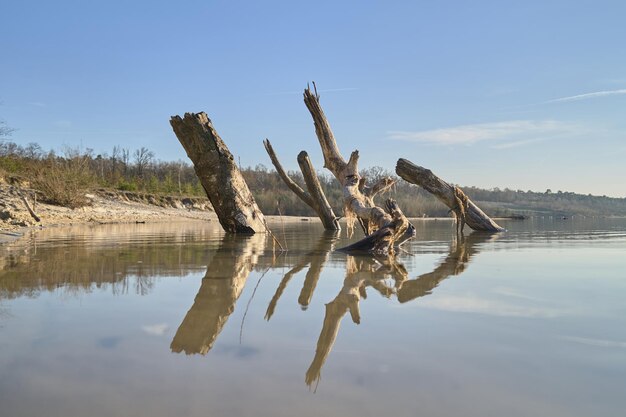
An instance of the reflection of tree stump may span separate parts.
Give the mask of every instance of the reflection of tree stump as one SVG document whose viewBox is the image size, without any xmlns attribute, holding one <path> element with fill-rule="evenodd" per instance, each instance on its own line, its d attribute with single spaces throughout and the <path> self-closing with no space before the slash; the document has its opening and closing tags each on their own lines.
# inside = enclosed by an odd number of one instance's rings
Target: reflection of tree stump
<svg viewBox="0 0 626 417">
<path fill-rule="evenodd" d="M 266 231 L 264 216 L 258 207 L 228 148 L 216 131 L 205 113 L 186 113 L 184 117 L 176 116 L 171 117 L 170 123 L 176 135 L 194 166 L 195 171 L 211 202 L 222 226 L 227 233 L 262 233 Z"/>
<path fill-rule="evenodd" d="M 193 304 L 178 329 L 170 347 L 173 352 L 179 353 L 183 351 L 187 354 L 206 354 L 212 347 L 216 339 L 235 307 L 236 302 L 242 291 L 249 275 L 257 261 L 258 256 L 263 251 L 265 239 L 262 234 L 248 237 L 224 237 L 221 245 L 211 262 L 207 267 L 207 271 Z"/>
<path fill-rule="evenodd" d="M 460 189 L 449 184 L 438 177 L 429 170 L 425 168 L 418 166 L 405 159 L 399 159 L 396 168 L 396 173 L 401 177 L 410 183 L 417 184 L 436 197 L 453 211 L 457 216 L 457 220 L 464 222 L 471 228 L 478 231 L 485 231 L 496 232 L 505 230 L 488 216 L 469 199 Z"/>
</svg>

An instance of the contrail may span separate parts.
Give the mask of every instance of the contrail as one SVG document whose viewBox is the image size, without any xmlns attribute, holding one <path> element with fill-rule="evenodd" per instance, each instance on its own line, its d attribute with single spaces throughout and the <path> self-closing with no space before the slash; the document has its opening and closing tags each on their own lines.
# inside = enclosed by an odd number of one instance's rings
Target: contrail
<svg viewBox="0 0 626 417">
<path fill-rule="evenodd" d="M 583 100 L 593 98 L 609 96 L 626 94 L 626 89 L 619 89 L 615 90 L 610 90 L 594 92 L 565 97 L 549 100 L 544 103 L 553 103 L 574 101 Z"/>
</svg>

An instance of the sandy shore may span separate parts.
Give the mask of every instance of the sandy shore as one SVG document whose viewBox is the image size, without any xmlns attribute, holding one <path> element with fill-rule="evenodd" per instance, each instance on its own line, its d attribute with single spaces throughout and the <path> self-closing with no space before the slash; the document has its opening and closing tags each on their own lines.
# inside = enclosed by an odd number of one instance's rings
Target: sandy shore
<svg viewBox="0 0 626 417">
<path fill-rule="evenodd" d="M 207 198 L 184 198 L 162 197 L 138 193 L 129 193 L 101 190 L 87 195 L 90 201 L 88 206 L 76 209 L 72 209 L 43 203 L 34 203 L 31 193 L 23 192 L 41 221 L 36 221 L 29 213 L 17 190 L 12 186 L 0 185 L 0 243 L 14 240 L 20 237 L 26 230 L 40 228 L 78 224 L 136 223 L 190 220 L 218 221 Z"/>
</svg>

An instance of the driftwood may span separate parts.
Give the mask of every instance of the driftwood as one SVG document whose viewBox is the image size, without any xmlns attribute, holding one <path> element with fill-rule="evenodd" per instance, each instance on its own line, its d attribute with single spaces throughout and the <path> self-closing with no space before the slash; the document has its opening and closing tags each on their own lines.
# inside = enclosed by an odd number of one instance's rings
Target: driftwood
<svg viewBox="0 0 626 417">
<path fill-rule="evenodd" d="M 305 181 L 306 187 L 308 191 L 304 190 L 288 176 L 279 161 L 269 140 L 267 138 L 264 143 L 265 148 L 276 170 L 281 178 L 286 184 L 297 196 L 317 213 L 323 224 L 326 230 L 340 230 L 339 222 L 322 189 L 317 175 L 308 155 L 305 151 L 300 152 L 297 159 Z"/>
<path fill-rule="evenodd" d="M 384 178 L 369 188 L 358 172 L 359 151 L 353 151 L 348 161 L 344 159 L 339 150 L 329 123 L 321 107 L 318 94 L 307 88 L 304 92 L 304 101 L 313 119 L 317 138 L 320 144 L 324 158 L 324 165 L 335 177 L 343 188 L 344 208 L 347 217 L 356 216 L 361 224 L 367 237 L 358 247 L 359 251 L 368 251 L 375 254 L 393 254 L 395 247 L 414 236 L 415 230 L 394 201 L 390 199 L 386 205 L 386 211 L 375 205 L 373 199 L 377 194 L 388 189 L 393 185 L 394 181 L 389 178 Z"/>
<path fill-rule="evenodd" d="M 227 233 L 242 233 L 246 234 L 263 233 L 267 231 L 265 220 L 234 160 L 233 156 L 214 128 L 211 122 L 205 113 L 186 113 L 184 117 L 176 116 L 171 117 L 170 123 L 177 137 L 194 165 L 194 169 L 214 208 L 220 223 Z"/>
<path fill-rule="evenodd" d="M 25 205 L 27 209 L 27 210 L 31 216 L 36 222 L 40 222 L 41 218 L 35 213 L 34 208 L 30 205 L 28 201 L 19 188 L 15 188 L 20 198 Z M 36 193 L 34 199 L 36 203 Z"/>
<path fill-rule="evenodd" d="M 416 165 L 405 159 L 399 159 L 396 166 L 396 172 L 400 177 L 409 182 L 420 186 L 432 194 L 451 209 L 457 219 L 461 233 L 465 223 L 474 230 L 480 231 L 499 232 L 505 230 L 489 217 L 466 196 L 460 188 L 449 184 L 438 177 L 430 170 Z"/>
</svg>

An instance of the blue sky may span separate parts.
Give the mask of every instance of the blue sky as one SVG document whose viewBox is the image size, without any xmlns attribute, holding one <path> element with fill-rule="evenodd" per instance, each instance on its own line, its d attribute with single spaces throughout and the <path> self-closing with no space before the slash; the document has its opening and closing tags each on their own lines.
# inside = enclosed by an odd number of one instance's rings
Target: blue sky
<svg viewBox="0 0 626 417">
<path fill-rule="evenodd" d="M 296 154 L 307 149 L 318 169 L 322 169 L 322 158 L 301 93 L 308 81 L 316 80 L 323 105 L 344 155 L 359 148 L 363 167 L 378 165 L 392 170 L 400 156 L 426 167 L 457 184 L 542 191 L 548 189 L 626 197 L 626 23 L 626 1 L 315 1 L 177 1 L 23 1 L 0 4 L 0 118 L 16 130 L 11 139 L 19 143 L 38 142 L 45 148 L 82 146 L 109 153 L 115 144 L 132 149 L 144 146 L 154 150 L 159 160 L 187 159 L 169 125 L 170 115 L 205 111 L 242 165 L 270 164 L 261 142 L 269 137 L 285 166 L 296 169 Z"/>
</svg>

